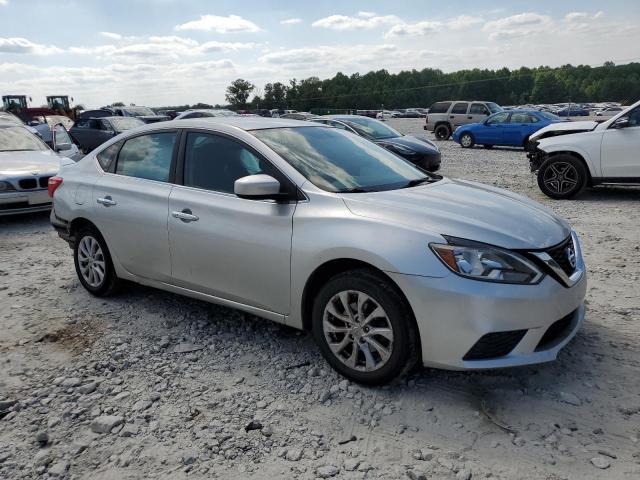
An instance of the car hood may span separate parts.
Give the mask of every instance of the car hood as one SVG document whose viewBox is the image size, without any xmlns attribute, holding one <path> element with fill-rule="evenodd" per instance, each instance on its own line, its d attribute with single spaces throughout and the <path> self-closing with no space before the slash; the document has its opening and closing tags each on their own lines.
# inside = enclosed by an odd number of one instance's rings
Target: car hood
<svg viewBox="0 0 640 480">
<path fill-rule="evenodd" d="M 60 157 L 52 151 L 16 151 L 14 152 L 0 152 L 0 176 L 12 176 L 18 174 L 32 174 L 33 172 L 44 173 L 54 173 L 58 171 L 60 166 Z"/>
<path fill-rule="evenodd" d="M 410 136 L 401 136 L 375 141 L 381 145 L 398 145 L 409 148 L 417 152 L 422 152 L 431 153 L 439 151 L 437 147 L 429 142 L 416 137 Z"/>
<path fill-rule="evenodd" d="M 553 123 L 537 131 L 535 134 L 531 135 L 530 140 L 535 140 L 543 136 L 548 132 L 556 132 L 576 133 L 594 130 L 599 123 L 600 122 L 590 121 L 572 121 L 568 122 L 559 122 Z"/>
<path fill-rule="evenodd" d="M 416 227 L 424 227 L 431 233 L 452 236 L 512 249 L 541 249 L 556 245 L 568 237 L 571 230 L 568 223 L 543 206 L 525 197 L 497 188 L 473 182 L 458 180 L 444 179 L 435 183 L 411 188 L 388 191 L 342 195 L 348 209 L 355 215 Z"/>
</svg>

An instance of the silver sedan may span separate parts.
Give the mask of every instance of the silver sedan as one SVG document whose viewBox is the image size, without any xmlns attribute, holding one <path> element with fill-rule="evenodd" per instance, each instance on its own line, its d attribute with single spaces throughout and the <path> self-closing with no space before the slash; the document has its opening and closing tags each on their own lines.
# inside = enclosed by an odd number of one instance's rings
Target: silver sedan
<svg viewBox="0 0 640 480">
<path fill-rule="evenodd" d="M 76 270 L 83 287 L 98 297 L 115 292 L 121 280 L 128 280 L 250 312 L 261 317 L 311 331 L 328 363 L 348 378 L 368 385 L 390 382 L 417 363 L 449 369 L 482 369 L 552 361 L 560 349 L 573 337 L 583 321 L 586 275 L 578 238 L 567 223 L 542 206 L 522 196 L 488 186 L 428 175 L 368 140 L 334 128 L 297 121 L 256 118 L 209 118 L 177 121 L 142 127 L 118 136 L 76 164 L 63 167 L 57 179 L 51 221 L 60 234 L 73 247 Z"/>
</svg>

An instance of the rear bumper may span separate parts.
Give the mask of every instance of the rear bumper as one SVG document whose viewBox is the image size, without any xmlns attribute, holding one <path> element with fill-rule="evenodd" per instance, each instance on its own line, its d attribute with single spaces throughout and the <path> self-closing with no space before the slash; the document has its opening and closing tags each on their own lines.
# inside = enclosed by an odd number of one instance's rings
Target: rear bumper
<svg viewBox="0 0 640 480">
<path fill-rule="evenodd" d="M 66 241 L 71 247 L 73 244 L 73 239 L 70 233 L 69 222 L 57 216 L 54 208 L 51 208 L 50 219 L 52 225 L 58 234 L 60 238 Z"/>
<path fill-rule="evenodd" d="M 582 324 L 585 312 L 584 300 L 587 282 L 585 272 L 574 286 L 568 289 L 548 275 L 538 285 L 518 285 L 496 284 L 466 279 L 453 274 L 444 278 L 432 278 L 390 273 L 390 277 L 395 281 L 405 294 L 414 312 L 420 333 L 423 365 L 454 370 L 467 370 L 509 367 L 547 362 L 555 359 L 559 351 L 570 341 Z M 497 355 L 477 354 L 477 346 L 481 339 L 509 331 L 511 344 Z"/>
<path fill-rule="evenodd" d="M 51 210 L 51 199 L 48 195 L 47 189 L 36 189 L 38 190 L 20 191 L 15 191 L 0 193 L 0 216 L 19 214 L 30 213 Z"/>
</svg>

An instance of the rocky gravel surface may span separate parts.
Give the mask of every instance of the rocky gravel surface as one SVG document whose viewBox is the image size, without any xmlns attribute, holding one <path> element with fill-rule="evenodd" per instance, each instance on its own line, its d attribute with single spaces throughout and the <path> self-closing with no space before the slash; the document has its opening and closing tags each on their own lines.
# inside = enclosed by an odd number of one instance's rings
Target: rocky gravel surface
<svg viewBox="0 0 640 480">
<path fill-rule="evenodd" d="M 547 199 L 538 190 L 521 150 L 463 150 L 451 142 L 441 142 L 444 174 L 493 184 L 535 198 L 569 220 L 580 234 L 590 277 L 587 318 L 584 327 L 554 363 L 524 368 L 467 373 L 418 368 L 393 385 L 382 388 L 364 388 L 341 378 L 325 364 L 309 335 L 240 312 L 132 284 L 116 297 L 101 299 L 91 297 L 76 280 L 70 249 L 50 228 L 46 214 L 0 219 L 0 479 L 205 479 L 325 478 L 348 479 L 638 479 L 640 474 L 640 188 L 601 188 L 586 192 L 579 200 L 561 202 Z M 403 132 L 424 135 L 420 120 L 392 121 Z"/>
</svg>

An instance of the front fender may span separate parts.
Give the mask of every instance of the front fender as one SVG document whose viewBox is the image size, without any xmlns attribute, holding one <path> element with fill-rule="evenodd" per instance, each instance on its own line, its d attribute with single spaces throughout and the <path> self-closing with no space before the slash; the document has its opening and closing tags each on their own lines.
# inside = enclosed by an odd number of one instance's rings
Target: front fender
<svg viewBox="0 0 640 480">
<path fill-rule="evenodd" d="M 566 142 L 546 142 L 542 139 L 539 143 L 538 148 L 548 156 L 559 153 L 568 153 L 576 155 L 583 159 L 592 177 L 600 177 L 599 144 L 597 152 L 593 152 L 593 149 L 579 145 L 573 144 Z M 558 140 L 562 140 L 562 137 L 558 137 Z M 548 140 L 555 140 L 553 137 Z"/>
</svg>

